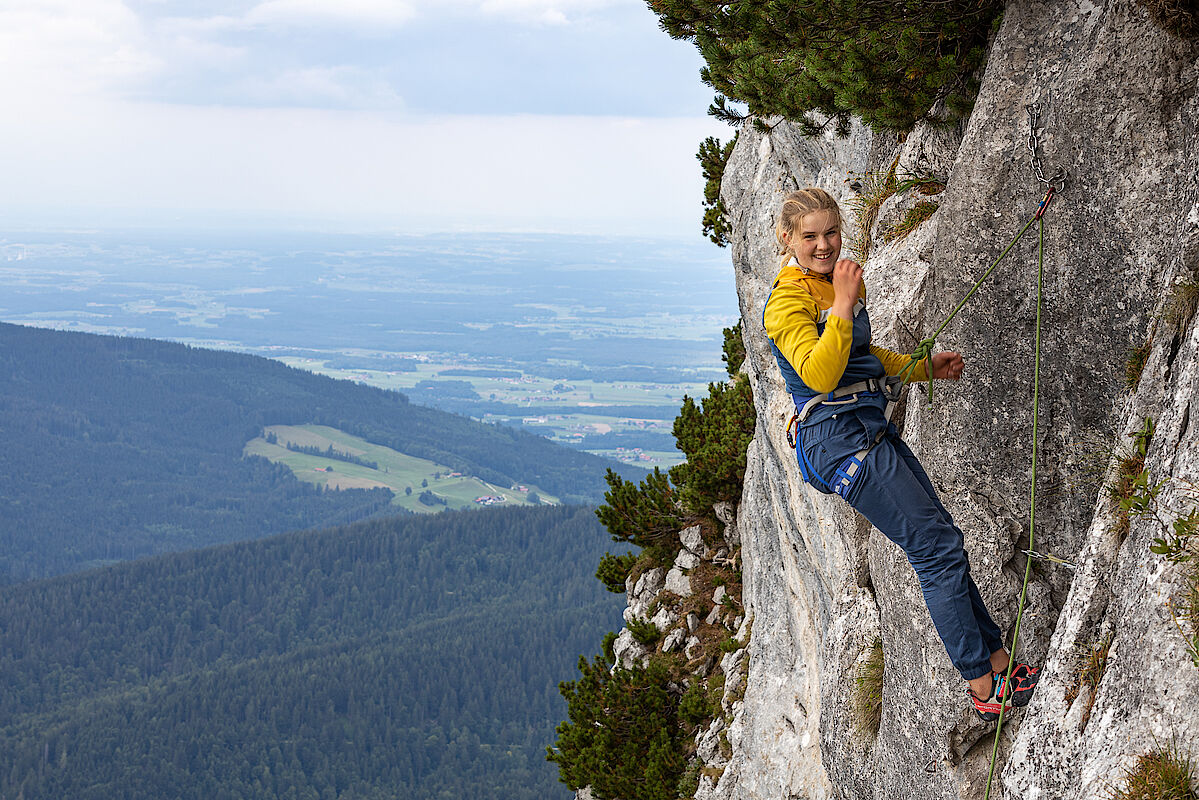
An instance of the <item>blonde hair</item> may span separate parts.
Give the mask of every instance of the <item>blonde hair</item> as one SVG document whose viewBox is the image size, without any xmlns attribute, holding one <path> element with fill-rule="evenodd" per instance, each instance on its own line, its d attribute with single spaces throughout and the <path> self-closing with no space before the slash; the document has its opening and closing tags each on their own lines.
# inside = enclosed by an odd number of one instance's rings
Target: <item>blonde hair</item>
<svg viewBox="0 0 1199 800">
<path fill-rule="evenodd" d="M 835 217 L 837 228 L 841 229 L 843 221 L 838 202 L 826 191 L 816 187 L 809 187 L 791 193 L 784 199 L 778 217 L 775 230 L 780 255 L 786 256 L 793 252 L 784 239 L 784 234 L 791 235 L 803 217 L 810 213 L 818 211 L 831 211 Z"/>
</svg>

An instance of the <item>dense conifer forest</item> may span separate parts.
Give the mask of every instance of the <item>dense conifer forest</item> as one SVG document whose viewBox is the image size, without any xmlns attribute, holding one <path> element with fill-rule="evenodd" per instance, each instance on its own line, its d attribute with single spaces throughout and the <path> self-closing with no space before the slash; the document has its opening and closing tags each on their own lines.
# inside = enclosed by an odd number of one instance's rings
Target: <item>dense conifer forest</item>
<svg viewBox="0 0 1199 800">
<path fill-rule="evenodd" d="M 153 340 L 70 333 L 0 324 L 0 431 L 6 445 L 0 473 L 0 584 L 47 576 L 109 562 L 357 520 L 389 511 L 390 492 L 381 489 L 325 492 L 298 481 L 285 467 L 242 455 L 242 447 L 268 424 L 323 424 L 501 485 L 532 484 L 568 502 L 595 502 L 602 496 L 605 467 L 615 463 L 557 446 L 534 435 L 411 404 L 400 394 L 300 371 L 268 359 Z M 615 467 L 630 477 L 645 474 L 635 467 Z"/>
<path fill-rule="evenodd" d="M 0 589 L 0 798 L 50 799 L 231 798 L 502 798 L 512 800 L 569 797 L 543 753 L 564 710 L 556 684 L 581 652 L 618 621 L 621 602 L 590 577 L 590 567 L 611 543 L 590 509 L 575 507 L 503 509 L 372 520 L 321 532 L 299 533 L 156 558 Z"/>
</svg>

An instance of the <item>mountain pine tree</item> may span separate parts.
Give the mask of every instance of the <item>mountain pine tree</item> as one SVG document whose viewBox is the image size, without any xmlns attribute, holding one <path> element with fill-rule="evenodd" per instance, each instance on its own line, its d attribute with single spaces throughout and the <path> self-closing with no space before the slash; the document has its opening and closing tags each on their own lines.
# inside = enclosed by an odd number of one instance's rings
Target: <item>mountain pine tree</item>
<svg viewBox="0 0 1199 800">
<path fill-rule="evenodd" d="M 605 655 L 598 655 L 593 664 L 579 658 L 580 679 L 560 684 L 560 691 L 568 705 L 569 720 L 558 725 L 556 748 L 548 748 L 547 759 L 559 764 L 560 778 L 573 791 L 590 785 L 594 796 L 603 800 L 677 800 L 676 786 L 685 766 L 681 745 L 682 729 L 678 719 L 679 698 L 670 691 L 671 676 L 664 662 L 651 658 L 645 667 L 615 668 Z"/>
<path fill-rule="evenodd" d="M 755 116 L 780 115 L 804 124 L 810 134 L 831 124 L 844 133 L 853 114 L 878 130 L 906 131 L 922 118 L 927 118 L 934 103 L 944 99 L 947 118 L 967 114 L 977 89 L 976 73 L 984 62 L 988 36 L 1003 6 L 999 0 L 646 0 L 669 36 L 694 42 L 707 63 L 702 78 L 725 98 L 745 103 Z"/>
</svg>

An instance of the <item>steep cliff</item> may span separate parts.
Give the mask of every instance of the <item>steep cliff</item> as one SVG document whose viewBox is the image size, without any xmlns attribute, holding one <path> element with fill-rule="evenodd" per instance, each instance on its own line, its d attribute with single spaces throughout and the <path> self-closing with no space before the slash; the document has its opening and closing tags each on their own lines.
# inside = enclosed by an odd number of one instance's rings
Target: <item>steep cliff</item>
<svg viewBox="0 0 1199 800">
<path fill-rule="evenodd" d="M 1199 672 L 1188 649 L 1187 585 L 1194 570 L 1149 550 L 1196 503 L 1199 441 L 1189 405 L 1199 394 L 1199 328 L 1186 313 L 1165 312 L 1199 272 L 1199 163 L 1194 152 L 1199 102 L 1199 46 L 1162 32 L 1132 0 L 1117 2 L 1010 3 L 995 39 L 975 111 L 957 130 L 919 128 L 900 142 L 856 127 L 848 138 L 807 139 L 784 121 L 766 133 L 746 125 L 725 169 L 722 196 L 733 221 L 733 255 L 758 422 L 735 526 L 742 546 L 745 629 L 752 625 L 744 699 L 729 708 L 729 759 L 718 779 L 702 777 L 697 798 L 981 798 L 989 769 L 994 727 L 977 721 L 928 617 L 915 576 L 900 551 L 840 501 L 804 487 L 783 430 L 792 409 L 761 329 L 761 312 L 777 263 L 772 229 L 775 210 L 785 192 L 804 185 L 822 185 L 848 205 L 872 174 L 936 176 L 946 182 L 933 217 L 904 238 L 882 239 L 922 196 L 900 191 L 880 205 L 866 275 L 876 342 L 906 351 L 939 323 L 1033 214 L 1044 191 L 1029 165 L 1027 105 L 1042 104 L 1040 150 L 1046 166 L 1070 171 L 1066 188 L 1047 211 L 1036 548 L 1077 565 L 1035 562 L 1017 651 L 1046 670 L 1034 701 L 1005 724 L 995 796 L 1055 798 L 1099 796 L 1117 784 L 1139 755 L 1172 742 L 1199 755 Z M 996 619 L 1010 635 L 1025 570 L 1031 467 L 1033 330 L 1036 313 L 1036 227 L 941 335 L 938 345 L 963 352 L 968 367 L 961 383 L 939 382 L 931 410 L 922 387 L 913 389 L 897 420 L 965 534 L 975 578 Z M 1149 513 L 1133 517 L 1126 533 L 1108 487 L 1147 416 L 1156 422 L 1144 465 Z M 875 736 L 850 714 L 859 668 L 880 637 L 885 663 L 881 724 Z M 1135 392 L 1124 388 L 1128 350 L 1149 342 L 1148 360 Z M 1089 652 L 1106 643 L 1106 668 L 1091 685 L 1079 678 Z"/>
</svg>

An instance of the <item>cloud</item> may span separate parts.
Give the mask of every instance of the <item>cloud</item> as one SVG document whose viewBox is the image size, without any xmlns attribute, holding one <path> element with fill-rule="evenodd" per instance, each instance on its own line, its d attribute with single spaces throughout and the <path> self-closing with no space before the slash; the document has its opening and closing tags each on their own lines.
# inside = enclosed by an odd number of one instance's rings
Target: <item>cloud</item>
<svg viewBox="0 0 1199 800">
<path fill-rule="evenodd" d="M 559 25 L 569 23 L 589 14 L 614 8 L 634 7 L 638 10 L 643 10 L 641 0 L 418 0 L 426 15 L 434 9 L 440 11 L 449 8 L 496 17 L 501 17 L 524 23 Z"/>
<path fill-rule="evenodd" d="M 177 214 L 186 221 L 210 214 L 256 219 L 276 215 L 413 229 L 477 226 L 653 232 L 662 226 L 693 233 L 702 183 L 693 153 L 705 135 L 730 136 L 725 128 L 701 115 L 707 97 L 663 111 L 665 95 L 679 96 L 663 63 L 646 56 L 659 40 L 641 0 L 256 0 L 194 5 L 179 18 L 179 5 L 115 0 L 0 0 L 0 102 L 10 123 L 0 127 L 0 212 L 26 219 L 100 218 L 134 223 L 151 215 Z M 648 72 L 639 107 L 627 100 L 637 71 Z M 603 19 L 598 33 L 581 23 Z M 538 116 L 515 114 L 514 110 L 549 111 Z"/>
<path fill-rule="evenodd" d="M 138 82 L 155 72 L 162 63 L 147 47 L 142 22 L 126 5 L 118 0 L 7 0 L 0 4 L 0 98 L 8 102 L 38 102 L 41 98 L 91 94 Z"/>
<path fill-rule="evenodd" d="M 215 15 L 207 17 L 176 18 L 172 24 L 198 32 L 218 33 L 224 31 L 271 27 L 316 28 L 332 25 L 372 35 L 385 35 L 417 19 L 436 21 L 475 15 L 506 19 L 520 23 L 549 24 L 564 24 L 586 15 L 610 9 L 622 9 L 644 12 L 641 0 L 265 0 L 241 15 Z"/>
</svg>

